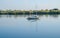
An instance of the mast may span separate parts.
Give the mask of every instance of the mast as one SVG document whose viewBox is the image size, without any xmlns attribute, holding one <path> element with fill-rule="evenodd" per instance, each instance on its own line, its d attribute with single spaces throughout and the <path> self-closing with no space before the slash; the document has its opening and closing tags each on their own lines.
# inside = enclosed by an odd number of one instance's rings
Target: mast
<svg viewBox="0 0 60 38">
<path fill-rule="evenodd" d="M 37 4 L 36 0 L 34 1 L 35 5 L 34 4 L 36 14 L 37 16 Z"/>
</svg>

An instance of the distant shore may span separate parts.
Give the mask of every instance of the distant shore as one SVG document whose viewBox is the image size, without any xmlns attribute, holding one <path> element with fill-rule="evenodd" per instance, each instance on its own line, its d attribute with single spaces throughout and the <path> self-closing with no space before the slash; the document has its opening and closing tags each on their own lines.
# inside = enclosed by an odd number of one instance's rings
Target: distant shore
<svg viewBox="0 0 60 38">
<path fill-rule="evenodd" d="M 40 14 L 60 14 L 60 10 L 58 9 L 49 9 L 51 10 L 45 9 L 46 10 L 40 9 L 42 10 L 27 10 L 29 11 L 25 10 L 0 10 L 0 15 L 26 15 L 35 14 L 39 15 Z"/>
</svg>

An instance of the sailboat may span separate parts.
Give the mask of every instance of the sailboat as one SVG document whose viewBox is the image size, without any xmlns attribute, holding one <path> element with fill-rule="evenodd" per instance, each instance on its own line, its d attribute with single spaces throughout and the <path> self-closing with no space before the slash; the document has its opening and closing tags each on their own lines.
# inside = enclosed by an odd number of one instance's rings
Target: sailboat
<svg viewBox="0 0 60 38">
<path fill-rule="evenodd" d="M 36 16 L 32 15 L 34 16 L 30 16 L 26 19 L 31 20 L 35 20 L 39 18 L 35 15 Z"/>
<path fill-rule="evenodd" d="M 36 13 L 36 15 L 29 16 L 27 19 L 30 20 L 38 20 L 39 19 L 37 15 L 37 10 L 35 11 Z M 37 6 L 36 7 L 37 9 Z"/>
<path fill-rule="evenodd" d="M 32 15 L 27 18 L 29 20 L 38 20 L 39 19 L 37 15 L 37 13 L 36 11 L 36 15 Z"/>
</svg>

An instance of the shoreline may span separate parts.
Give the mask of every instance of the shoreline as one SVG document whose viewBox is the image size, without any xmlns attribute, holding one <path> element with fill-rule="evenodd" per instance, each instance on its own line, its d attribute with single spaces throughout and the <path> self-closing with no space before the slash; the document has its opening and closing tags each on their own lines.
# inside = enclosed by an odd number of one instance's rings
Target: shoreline
<svg viewBox="0 0 60 38">
<path fill-rule="evenodd" d="M 12 13 L 0 13 L 0 15 L 44 15 L 48 14 L 49 15 L 60 14 L 60 12 L 39 12 L 33 13 L 35 12 L 31 13 L 14 13 L 10 12 Z"/>
</svg>

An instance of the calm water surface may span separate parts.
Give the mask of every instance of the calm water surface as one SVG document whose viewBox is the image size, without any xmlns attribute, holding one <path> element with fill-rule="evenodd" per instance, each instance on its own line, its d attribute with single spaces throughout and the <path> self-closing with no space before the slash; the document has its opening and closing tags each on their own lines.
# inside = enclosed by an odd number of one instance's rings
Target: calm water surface
<svg viewBox="0 0 60 38">
<path fill-rule="evenodd" d="M 60 38 L 60 15 L 38 15 L 39 19 L 35 20 L 29 20 L 27 19 L 29 15 L 17 15 L 19 16 L 15 15 L 0 15 L 0 38 Z"/>
</svg>

